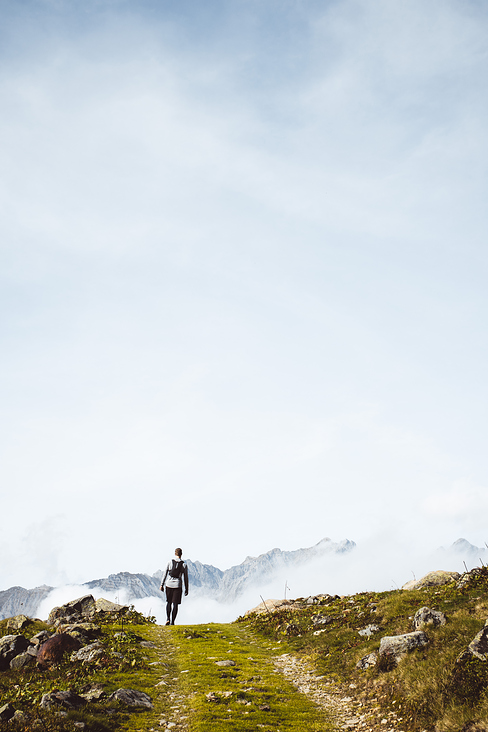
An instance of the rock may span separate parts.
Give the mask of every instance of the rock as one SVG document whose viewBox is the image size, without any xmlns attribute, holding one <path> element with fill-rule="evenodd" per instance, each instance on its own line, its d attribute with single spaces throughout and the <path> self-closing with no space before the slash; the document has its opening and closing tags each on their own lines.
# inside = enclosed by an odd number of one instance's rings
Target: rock
<svg viewBox="0 0 488 732">
<path fill-rule="evenodd" d="M 7 624 L 7 629 L 16 630 L 20 630 L 24 628 L 33 621 L 25 615 L 21 614 L 22 615 L 17 615 L 8 619 Z"/>
<path fill-rule="evenodd" d="M 364 637 L 371 637 L 374 633 L 379 631 L 380 627 L 374 624 L 370 624 L 365 627 L 366 628 L 361 629 L 358 631 L 359 635 L 363 636 Z"/>
<path fill-rule="evenodd" d="M 81 622 L 90 617 L 96 608 L 95 601 L 92 595 L 85 595 L 85 596 L 69 602 L 59 607 L 55 607 L 49 614 L 48 623 L 56 626 L 60 624 L 67 624 Z"/>
<path fill-rule="evenodd" d="M 91 663 L 99 658 L 104 655 L 104 651 L 102 646 L 101 646 L 100 642 L 96 642 L 82 648 L 75 652 L 71 654 L 70 659 L 72 661 L 81 661 L 87 663 Z"/>
<path fill-rule="evenodd" d="M 292 637 L 290 636 L 295 636 L 299 635 L 300 631 L 300 629 L 298 625 L 292 623 L 286 625 L 285 630 L 286 635 Z"/>
<path fill-rule="evenodd" d="M 44 630 L 43 630 L 38 633 L 30 638 L 30 643 L 36 646 L 40 646 L 41 645 L 53 635 Z"/>
<path fill-rule="evenodd" d="M 104 688 L 101 683 L 97 683 L 93 684 L 89 684 L 82 688 L 80 695 L 81 696 L 88 701 L 96 701 L 105 696 Z"/>
<path fill-rule="evenodd" d="M 215 662 L 217 666 L 224 667 L 236 666 L 236 665 L 235 661 L 228 659 L 229 660 L 224 660 Z"/>
<path fill-rule="evenodd" d="M 405 654 L 414 649 L 422 647 L 428 643 L 428 639 L 426 635 L 423 631 L 415 631 L 415 632 L 394 636 L 384 636 L 380 642 L 379 655 L 380 661 L 389 661 L 394 667 Z"/>
<path fill-rule="evenodd" d="M 13 718 L 15 714 L 15 710 L 9 702 L 0 707 L 0 721 L 6 722 Z"/>
<path fill-rule="evenodd" d="M 110 601 L 103 598 L 98 598 L 100 599 L 95 600 L 95 612 L 99 613 L 119 613 L 128 609 L 128 606 L 115 603 Z"/>
<path fill-rule="evenodd" d="M 18 670 L 28 666 L 36 664 L 36 656 L 28 652 L 24 652 L 14 657 L 10 662 L 10 668 L 13 670 Z"/>
<path fill-rule="evenodd" d="M 424 606 L 418 610 L 415 614 L 412 625 L 415 630 L 420 630 L 427 625 L 431 625 L 437 627 L 441 625 L 445 625 L 447 620 L 445 614 L 443 613 Z"/>
<path fill-rule="evenodd" d="M 95 624 L 88 622 L 79 622 L 81 623 L 67 624 L 60 623 L 57 627 L 58 633 L 66 633 L 79 640 L 83 643 L 87 643 L 93 641 L 101 635 L 101 627 Z"/>
<path fill-rule="evenodd" d="M 365 656 L 359 660 L 356 664 L 356 668 L 363 670 L 367 669 L 376 665 L 378 660 L 378 655 L 375 651 Z"/>
<path fill-rule="evenodd" d="M 74 692 L 70 690 L 56 690 L 43 695 L 40 704 L 41 708 L 49 709 L 53 707 L 65 707 L 69 709 L 76 709 L 86 703 L 85 699 Z"/>
<path fill-rule="evenodd" d="M 411 580 L 402 586 L 402 590 L 412 590 L 435 586 L 440 586 L 458 580 L 460 577 L 459 573 L 440 570 L 437 570 L 429 573 L 419 580 Z"/>
<path fill-rule="evenodd" d="M 330 616 L 322 614 L 315 614 L 317 615 L 313 615 L 311 619 L 314 626 L 326 625 L 332 622 L 333 618 Z"/>
<path fill-rule="evenodd" d="M 486 625 L 479 632 L 471 642 L 466 650 L 460 654 L 456 660 L 456 663 L 465 663 L 469 661 L 474 657 L 482 661 L 488 661 L 488 625 Z"/>
<path fill-rule="evenodd" d="M 294 603 L 290 600 L 267 599 L 269 600 L 264 601 L 254 608 L 250 610 L 246 611 L 245 615 L 249 615 L 253 613 L 259 614 L 268 612 L 272 612 L 281 609 Z"/>
<path fill-rule="evenodd" d="M 22 635 L 8 635 L 0 638 L 0 671 L 6 670 L 9 666 L 11 661 L 14 657 L 27 650 L 29 643 L 27 639 Z"/>
<path fill-rule="evenodd" d="M 131 689 L 124 689 L 119 689 L 109 696 L 109 700 L 116 700 L 128 706 L 135 707 L 142 707 L 150 709 L 153 709 L 152 700 L 150 696 L 143 692 Z"/>
<path fill-rule="evenodd" d="M 42 669 L 46 669 L 51 665 L 60 662 L 66 652 L 78 650 L 81 644 L 77 639 L 68 634 L 61 633 L 53 636 L 43 643 L 39 650 L 37 657 L 38 666 Z"/>
</svg>

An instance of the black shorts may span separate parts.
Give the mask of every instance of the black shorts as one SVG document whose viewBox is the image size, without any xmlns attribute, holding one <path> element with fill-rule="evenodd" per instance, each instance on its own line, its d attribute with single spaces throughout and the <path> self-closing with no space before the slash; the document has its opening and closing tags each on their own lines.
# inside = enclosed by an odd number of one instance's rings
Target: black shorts
<svg viewBox="0 0 488 732">
<path fill-rule="evenodd" d="M 182 587 L 178 588 L 174 588 L 166 586 L 166 597 L 167 603 L 177 604 L 181 604 L 182 596 Z"/>
</svg>

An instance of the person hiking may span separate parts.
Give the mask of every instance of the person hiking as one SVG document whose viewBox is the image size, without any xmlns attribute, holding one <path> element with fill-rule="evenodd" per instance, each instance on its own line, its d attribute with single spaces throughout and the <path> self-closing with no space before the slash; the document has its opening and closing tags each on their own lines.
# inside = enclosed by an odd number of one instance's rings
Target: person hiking
<svg viewBox="0 0 488 732">
<path fill-rule="evenodd" d="M 162 579 L 160 589 L 163 592 L 166 586 L 166 610 L 167 618 L 166 625 L 174 625 L 178 611 L 178 607 L 182 600 L 183 580 L 184 580 L 185 597 L 187 596 L 189 587 L 188 576 L 188 569 L 186 563 L 181 559 L 182 555 L 182 548 L 175 548 L 175 557 L 168 564 Z"/>
</svg>

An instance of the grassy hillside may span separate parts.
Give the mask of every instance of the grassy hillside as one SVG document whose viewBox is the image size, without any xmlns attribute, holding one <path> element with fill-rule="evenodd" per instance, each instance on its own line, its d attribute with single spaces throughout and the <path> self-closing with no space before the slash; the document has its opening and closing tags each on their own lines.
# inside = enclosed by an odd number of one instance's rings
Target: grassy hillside
<svg viewBox="0 0 488 732">
<path fill-rule="evenodd" d="M 380 593 L 362 593 L 347 597 L 324 598 L 316 605 L 280 610 L 270 613 L 254 614 L 241 619 L 260 633 L 277 641 L 285 637 L 295 653 L 311 658 L 318 674 L 330 676 L 348 687 L 353 684 L 355 696 L 381 706 L 385 713 L 394 709 L 406 730 L 435 730 L 439 732 L 459 732 L 463 730 L 488 730 L 488 660 L 473 659 L 463 667 L 455 661 L 483 627 L 488 616 L 488 567 L 466 575 L 462 588 L 453 582 L 443 586 L 407 591 L 400 590 Z M 355 664 L 366 655 L 378 650 L 381 637 L 412 632 L 412 617 L 423 605 L 446 613 L 447 625 L 425 628 L 430 642 L 423 648 L 412 651 L 393 669 L 385 661 L 365 670 L 358 669 Z M 369 638 L 361 636 L 358 631 L 371 624 L 381 628 Z M 325 615 L 328 621 L 322 626 L 313 623 L 313 616 Z"/>
<path fill-rule="evenodd" d="M 98 640 L 103 652 L 90 662 L 72 661 L 69 654 L 46 671 L 31 666 L 0 671 L 0 718 L 5 703 L 16 710 L 16 721 L 0 721 L 0 728 L 52 732 L 112 732 L 116 729 L 183 732 L 233 731 L 238 732 L 323 732 L 335 730 L 334 721 L 355 715 L 354 729 L 412 732 L 488 732 L 488 640 L 485 659 L 473 657 L 465 664 L 456 662 L 488 618 L 488 568 L 466 574 L 462 582 L 416 590 L 358 594 L 345 597 L 322 596 L 271 612 L 249 614 L 232 624 L 162 627 L 135 613 L 123 622 L 101 622 Z M 424 605 L 447 615 L 446 625 L 425 628 L 429 643 L 409 653 L 396 665 L 387 657 L 363 671 L 357 666 L 359 660 L 378 650 L 381 638 L 411 632 L 413 615 Z M 339 700 L 331 714 L 313 703 L 302 682 L 303 695 L 295 687 L 295 677 L 281 673 L 290 658 L 299 659 L 295 668 L 313 668 L 326 692 L 324 704 Z M 98 690 L 98 697 L 73 709 L 63 707 L 39 708 L 43 695 L 54 690 L 70 690 L 81 696 Z M 152 699 L 152 709 L 129 707 L 109 696 L 120 687 L 147 693 Z M 40 622 L 31 623 L 21 631 L 27 639 L 44 629 L 54 630 Z M 6 620 L 0 623 L 0 638 L 13 633 Z M 372 625 L 370 638 L 358 632 Z"/>
</svg>

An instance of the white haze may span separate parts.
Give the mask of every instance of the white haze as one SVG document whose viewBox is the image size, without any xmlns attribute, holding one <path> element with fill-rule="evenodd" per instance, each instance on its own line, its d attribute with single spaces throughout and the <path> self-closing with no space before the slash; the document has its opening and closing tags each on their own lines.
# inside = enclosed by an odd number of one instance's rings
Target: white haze
<svg viewBox="0 0 488 732">
<path fill-rule="evenodd" d="M 364 544 L 347 554 L 327 555 L 301 565 L 278 570 L 270 581 L 252 584 L 233 602 L 219 602 L 210 595 L 202 595 L 198 588 L 192 593 L 190 576 L 190 593 L 188 597 L 184 597 L 178 613 L 177 622 L 183 624 L 230 622 L 261 603 L 263 599 L 282 599 L 285 595 L 289 598 L 306 597 L 319 594 L 348 595 L 366 591 L 383 591 L 397 589 L 412 579 L 418 579 L 431 571 L 441 569 L 460 573 L 486 562 L 487 550 L 483 549 L 462 552 L 454 549 L 415 548 L 397 543 L 393 537 L 385 535 L 377 540 Z M 123 589 L 111 592 L 98 588 L 90 589 L 82 585 L 66 585 L 55 589 L 43 600 L 36 611 L 36 615 L 45 620 L 52 608 L 87 594 L 92 594 L 95 599 L 102 597 L 117 603 L 134 605 L 137 610 L 147 616 L 152 614 L 161 625 L 166 620 L 164 595 L 135 599 L 131 599 Z"/>
</svg>

